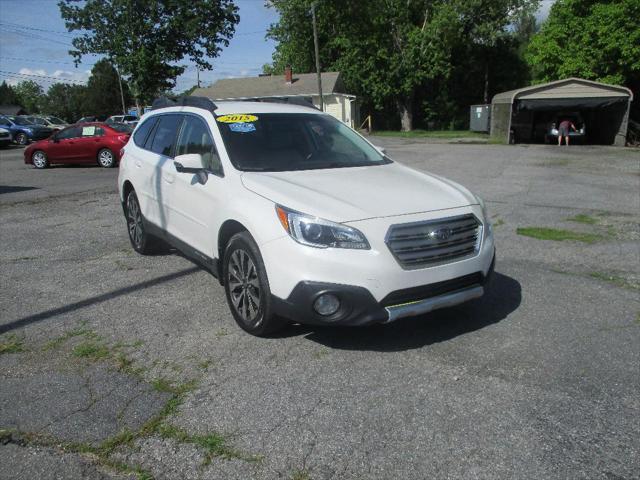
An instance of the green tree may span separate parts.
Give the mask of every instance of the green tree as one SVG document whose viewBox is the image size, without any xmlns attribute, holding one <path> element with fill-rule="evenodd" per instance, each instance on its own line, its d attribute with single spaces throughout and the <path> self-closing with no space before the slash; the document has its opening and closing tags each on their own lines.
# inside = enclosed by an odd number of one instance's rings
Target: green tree
<svg viewBox="0 0 640 480">
<path fill-rule="evenodd" d="M 14 88 L 10 85 L 3 81 L 0 85 L 0 105 L 16 105 L 19 101 Z"/>
<path fill-rule="evenodd" d="M 122 112 L 122 103 L 119 78 L 117 71 L 111 63 L 106 59 L 102 59 L 93 66 L 90 77 L 88 81 L 86 93 L 84 101 L 84 109 L 93 115 L 100 116 L 108 116 Z M 122 85 L 125 107 L 131 103 L 131 97 L 127 82 L 123 80 Z"/>
<path fill-rule="evenodd" d="M 640 81 L 640 29 L 637 22 L 640 17 L 640 0 L 558 0 L 551 9 L 548 19 L 542 26 L 540 32 L 533 37 L 526 54 L 527 60 L 531 66 L 535 79 L 539 81 L 550 81 L 574 76 L 614 84 L 638 85 Z"/>
<path fill-rule="evenodd" d="M 239 20 L 236 7 L 231 0 L 200 0 L 195 2 L 190 0 L 86 0 L 80 4 L 75 0 L 62 0 L 58 3 L 67 28 L 70 32 L 80 30 L 79 36 L 73 39 L 74 50 L 70 51 L 78 64 L 84 54 L 103 54 L 129 79 L 130 87 L 138 105 L 149 102 L 159 93 L 171 89 L 175 84 L 175 78 L 184 71 L 186 67 L 176 64 L 187 57 L 202 70 L 213 69 L 209 59 L 217 57 L 223 46 L 227 46 Z"/>
<path fill-rule="evenodd" d="M 389 103 L 395 104 L 400 114 L 402 130 L 412 130 L 413 105 L 417 89 L 426 81 L 448 75 L 451 65 L 451 48 L 459 26 L 455 9 L 450 2 L 439 0 L 429 2 L 405 0 L 372 0 L 365 2 L 354 0 L 326 0 L 318 4 L 318 11 L 321 51 L 320 56 L 323 69 L 341 70 L 346 84 L 357 93 L 366 95 L 377 109 Z M 274 69 L 288 63 L 299 71 L 314 71 L 311 25 L 308 13 L 311 0 L 273 0 L 272 4 L 280 14 L 280 21 L 269 29 L 269 36 L 279 42 L 274 57 Z"/>
<path fill-rule="evenodd" d="M 32 80 L 20 81 L 14 88 L 18 103 L 28 112 L 32 114 L 40 113 L 42 110 L 42 106 L 44 99 L 44 93 L 42 88 L 39 84 Z"/>
<path fill-rule="evenodd" d="M 365 98 L 375 109 L 398 112 L 402 130 L 411 130 L 416 106 L 432 100 L 432 108 L 438 104 L 435 100 L 457 66 L 471 58 L 484 80 L 485 97 L 489 95 L 489 65 L 497 57 L 495 53 L 510 35 L 508 27 L 524 12 L 534 10 L 538 0 L 367 0 L 324 0 L 317 3 L 317 9 L 321 65 L 324 71 L 340 70 L 349 91 Z M 309 13 L 312 0 L 272 0 L 271 4 L 280 14 L 279 21 L 270 27 L 267 35 L 278 42 L 272 64 L 263 66 L 265 73 L 281 73 L 288 63 L 296 72 L 315 72 L 312 28 Z M 450 98 L 440 100 L 441 109 L 447 109 L 456 98 Z"/>
<path fill-rule="evenodd" d="M 43 112 L 57 116 L 70 122 L 74 122 L 79 118 L 86 115 L 91 114 L 91 112 L 86 111 L 84 106 L 87 87 L 83 85 L 75 85 L 60 83 L 55 83 L 48 89 L 44 103 Z"/>
</svg>

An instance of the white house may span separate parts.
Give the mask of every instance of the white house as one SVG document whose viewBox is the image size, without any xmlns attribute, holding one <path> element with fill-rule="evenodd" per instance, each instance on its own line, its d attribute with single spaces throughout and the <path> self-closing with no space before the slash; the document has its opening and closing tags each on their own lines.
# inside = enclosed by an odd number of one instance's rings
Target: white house
<svg viewBox="0 0 640 480">
<path fill-rule="evenodd" d="M 196 89 L 191 95 L 208 97 L 214 100 L 259 100 L 278 99 L 301 98 L 311 103 L 318 108 L 320 106 L 317 81 L 317 75 L 313 73 L 295 75 L 287 68 L 284 75 L 264 75 L 256 77 L 223 79 L 219 80 L 209 87 Z M 324 105 L 324 111 L 354 128 L 358 128 L 358 108 L 355 95 L 347 94 L 342 81 L 340 72 L 325 72 L 321 74 Z"/>
</svg>

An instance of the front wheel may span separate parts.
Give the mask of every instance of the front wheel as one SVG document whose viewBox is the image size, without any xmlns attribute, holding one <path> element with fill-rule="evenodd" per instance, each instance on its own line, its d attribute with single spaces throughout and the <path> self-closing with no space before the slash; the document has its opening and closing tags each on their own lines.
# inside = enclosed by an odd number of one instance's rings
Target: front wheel
<svg viewBox="0 0 640 480">
<path fill-rule="evenodd" d="M 48 167 L 49 163 L 45 152 L 38 150 L 39 151 L 35 151 L 32 155 L 32 163 L 36 169 L 44 169 Z"/>
<path fill-rule="evenodd" d="M 253 335 L 260 336 L 272 333 L 283 327 L 285 322 L 273 314 L 270 289 L 265 267 L 257 245 L 248 232 L 240 232 L 231 238 L 225 250 L 223 258 L 223 274 L 226 297 L 234 319 L 242 329 Z"/>
<path fill-rule="evenodd" d="M 106 168 L 112 168 L 115 164 L 115 156 L 111 150 L 104 148 L 106 149 L 101 149 L 98 153 L 98 162 L 101 167 Z"/>
</svg>

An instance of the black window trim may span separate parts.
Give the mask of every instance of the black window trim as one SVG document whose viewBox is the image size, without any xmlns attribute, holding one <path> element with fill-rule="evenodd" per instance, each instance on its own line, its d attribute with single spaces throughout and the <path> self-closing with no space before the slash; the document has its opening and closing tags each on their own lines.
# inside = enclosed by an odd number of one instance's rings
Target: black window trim
<svg viewBox="0 0 640 480">
<path fill-rule="evenodd" d="M 133 141 L 136 146 L 142 149 L 146 150 L 145 145 L 151 134 L 155 129 L 158 122 L 158 115 L 155 115 L 147 119 L 143 122 L 139 124 L 139 128 L 132 132 Z M 136 141 L 135 134 L 140 127 L 148 122 L 154 122 L 151 128 L 147 133 L 141 145 Z"/>
<path fill-rule="evenodd" d="M 190 116 L 195 118 L 199 120 L 204 124 L 211 139 L 213 147 L 213 153 L 218 159 L 220 166 L 220 172 L 215 172 L 208 168 L 203 169 L 207 172 L 211 174 L 220 178 L 225 178 L 224 169 L 218 151 L 217 144 L 216 146 L 215 138 L 212 134 L 207 121 L 201 116 L 191 112 L 180 112 L 183 116 L 183 120 L 181 125 L 179 129 L 178 135 L 176 141 L 174 145 L 174 159 L 175 157 L 175 149 L 181 137 L 184 128 L 186 116 Z"/>
<path fill-rule="evenodd" d="M 184 113 L 180 112 L 168 112 L 163 114 L 154 115 L 150 118 L 156 118 L 155 124 L 145 139 L 144 146 L 139 147 L 149 152 L 168 158 L 173 159 L 175 156 L 175 148 L 177 141 L 179 132 L 181 131 L 184 120 Z M 162 116 L 177 116 L 182 117 L 180 120 L 180 124 L 176 132 L 173 142 L 171 150 L 170 155 L 165 155 L 161 153 L 154 152 L 149 148 L 147 148 L 147 144 L 150 139 L 152 144 L 159 124 Z"/>
</svg>

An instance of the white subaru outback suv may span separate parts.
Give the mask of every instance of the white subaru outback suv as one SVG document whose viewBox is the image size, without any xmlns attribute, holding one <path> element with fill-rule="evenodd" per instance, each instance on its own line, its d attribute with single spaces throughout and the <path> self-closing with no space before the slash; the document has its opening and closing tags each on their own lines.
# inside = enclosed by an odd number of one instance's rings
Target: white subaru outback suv
<svg viewBox="0 0 640 480">
<path fill-rule="evenodd" d="M 205 98 L 187 97 L 175 104 L 163 98 L 143 117 L 123 151 L 119 173 L 119 191 L 133 248 L 143 255 L 168 242 L 211 271 L 224 286 L 229 307 L 239 326 L 253 335 L 265 335 L 290 322 L 330 325 L 365 325 L 388 322 L 464 302 L 481 296 L 493 269 L 495 252 L 492 231 L 482 200 L 454 182 L 398 164 L 349 127 L 316 109 L 280 103 L 244 102 L 212 102 Z"/>
</svg>

